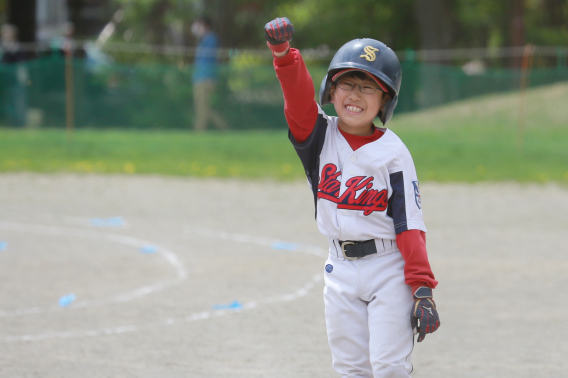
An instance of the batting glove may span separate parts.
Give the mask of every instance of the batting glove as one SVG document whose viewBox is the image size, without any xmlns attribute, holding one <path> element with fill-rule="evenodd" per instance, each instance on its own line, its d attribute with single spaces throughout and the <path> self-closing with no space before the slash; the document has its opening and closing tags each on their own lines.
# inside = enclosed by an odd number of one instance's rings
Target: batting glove
<svg viewBox="0 0 568 378">
<path fill-rule="evenodd" d="M 270 49 L 275 52 L 281 52 L 286 51 L 289 47 L 289 41 L 291 41 L 294 32 L 294 28 L 292 24 L 287 17 L 277 18 L 271 21 L 265 25 L 265 37 L 267 41 L 267 44 Z"/>
<path fill-rule="evenodd" d="M 435 303 L 432 294 L 432 289 L 427 287 L 419 287 L 414 294 L 414 303 L 411 314 L 411 325 L 414 331 L 416 329 L 419 335 L 417 341 L 419 342 L 423 341 L 427 333 L 433 333 L 439 328 L 440 324 L 439 316 L 437 312 Z"/>
</svg>

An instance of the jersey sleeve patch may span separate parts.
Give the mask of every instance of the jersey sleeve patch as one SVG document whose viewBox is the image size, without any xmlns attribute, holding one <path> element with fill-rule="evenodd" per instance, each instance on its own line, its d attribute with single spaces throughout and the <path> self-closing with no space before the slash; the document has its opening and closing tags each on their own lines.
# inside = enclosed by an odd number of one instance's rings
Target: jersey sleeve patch
<svg viewBox="0 0 568 378">
<path fill-rule="evenodd" d="M 422 204 L 421 203 L 421 197 L 419 183 L 418 181 L 412 181 L 413 186 L 414 188 L 415 202 L 418 208 L 421 209 Z"/>
</svg>

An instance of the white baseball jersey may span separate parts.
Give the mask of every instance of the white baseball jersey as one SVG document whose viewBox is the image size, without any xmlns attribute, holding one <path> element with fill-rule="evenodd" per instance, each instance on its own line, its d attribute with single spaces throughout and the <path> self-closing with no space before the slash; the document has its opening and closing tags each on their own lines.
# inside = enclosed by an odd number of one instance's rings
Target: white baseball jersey
<svg viewBox="0 0 568 378">
<path fill-rule="evenodd" d="M 298 144 L 290 132 L 289 136 L 302 162 L 313 193 L 316 206 L 316 216 L 319 230 L 330 239 L 347 240 L 396 239 L 396 234 L 411 229 L 426 231 L 422 216 L 420 192 L 414 164 L 408 149 L 396 134 L 387 128 L 381 129 L 384 133 L 382 137 L 353 151 L 338 129 L 336 117 L 327 116 L 318 104 L 318 118 L 313 131 L 305 142 Z"/>
</svg>

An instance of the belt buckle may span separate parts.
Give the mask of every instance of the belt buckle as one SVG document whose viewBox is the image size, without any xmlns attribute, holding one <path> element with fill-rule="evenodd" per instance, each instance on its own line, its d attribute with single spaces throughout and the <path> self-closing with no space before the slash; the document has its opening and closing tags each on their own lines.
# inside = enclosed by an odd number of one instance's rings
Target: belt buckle
<svg viewBox="0 0 568 378">
<path fill-rule="evenodd" d="M 343 255 L 346 260 L 355 260 L 358 258 L 356 257 L 350 257 L 346 255 L 345 245 L 354 245 L 355 243 L 356 242 L 347 241 L 340 244 Z"/>
</svg>

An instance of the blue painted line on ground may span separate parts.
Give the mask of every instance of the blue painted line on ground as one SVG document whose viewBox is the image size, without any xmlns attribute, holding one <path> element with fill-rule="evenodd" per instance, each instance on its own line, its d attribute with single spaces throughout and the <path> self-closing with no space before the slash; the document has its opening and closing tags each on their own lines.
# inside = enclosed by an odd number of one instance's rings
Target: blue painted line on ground
<svg viewBox="0 0 568 378">
<path fill-rule="evenodd" d="M 76 300 L 76 298 L 75 294 L 71 293 L 63 296 L 59 299 L 58 304 L 61 307 L 67 307 Z"/>
<path fill-rule="evenodd" d="M 225 309 L 232 310 L 239 310 L 243 308 L 243 305 L 239 302 L 236 300 L 229 304 L 225 304 L 215 305 L 213 307 L 214 310 L 227 310 Z"/>
<path fill-rule="evenodd" d="M 125 222 L 123 218 L 119 216 L 120 217 L 104 218 L 91 218 L 89 223 L 93 226 L 98 227 L 117 227 L 124 226 Z"/>
<path fill-rule="evenodd" d="M 141 253 L 148 254 L 152 254 L 158 252 L 158 248 L 156 246 L 152 245 L 148 245 L 144 246 L 139 249 Z"/>
<path fill-rule="evenodd" d="M 299 246 L 298 245 L 293 243 L 279 242 L 275 242 L 271 244 L 271 248 L 278 250 L 298 250 L 299 248 Z"/>
</svg>

